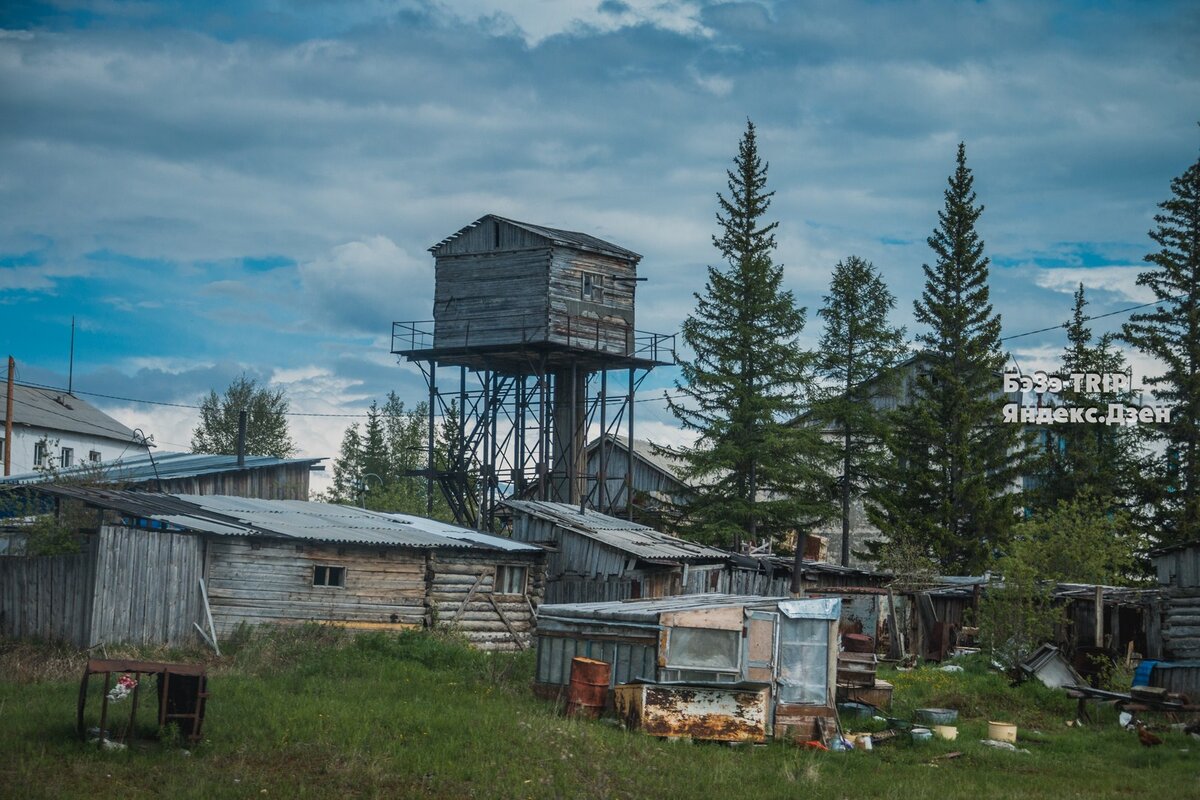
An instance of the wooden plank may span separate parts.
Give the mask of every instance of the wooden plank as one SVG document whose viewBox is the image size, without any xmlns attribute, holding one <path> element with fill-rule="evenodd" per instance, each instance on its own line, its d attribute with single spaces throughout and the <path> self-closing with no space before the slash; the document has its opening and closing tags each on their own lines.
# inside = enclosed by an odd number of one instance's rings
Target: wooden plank
<svg viewBox="0 0 1200 800">
<path fill-rule="evenodd" d="M 485 575 L 480 573 L 473 586 L 472 585 L 458 611 L 452 619 L 451 624 L 457 623 L 460 619 L 465 610 L 470 603 L 479 587 L 483 582 Z"/>
<path fill-rule="evenodd" d="M 492 595 L 488 595 L 488 598 L 496 612 L 516 643 L 519 649 L 524 650 L 526 646 L 520 637 L 516 630 Z"/>
<path fill-rule="evenodd" d="M 198 578 L 199 582 L 200 592 L 208 625 L 208 629 L 211 635 L 211 642 L 217 656 L 221 655 L 217 639 L 217 634 L 211 611 L 203 578 Z"/>
</svg>

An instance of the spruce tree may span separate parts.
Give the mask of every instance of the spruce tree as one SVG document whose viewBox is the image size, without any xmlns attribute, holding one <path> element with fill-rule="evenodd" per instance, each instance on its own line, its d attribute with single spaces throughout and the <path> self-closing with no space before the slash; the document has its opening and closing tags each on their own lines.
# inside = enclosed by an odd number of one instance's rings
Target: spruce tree
<svg viewBox="0 0 1200 800">
<path fill-rule="evenodd" d="M 732 170 L 727 171 L 728 196 L 717 193 L 719 234 L 712 241 L 726 263 L 724 268 L 709 267 L 704 294 L 696 293 L 696 308 L 682 325 L 682 339 L 694 356 L 681 360 L 682 380 L 676 383 L 681 399 L 669 399 L 670 409 L 685 428 L 699 435 L 694 447 L 672 452 L 683 459 L 685 477 L 697 486 L 689 511 L 700 521 L 696 533 L 714 542 L 731 543 L 736 548 L 765 534 L 779 536 L 829 512 L 827 477 L 823 458 L 827 450 L 816 427 L 789 425 L 802 409 L 812 385 L 812 356 L 798 348 L 797 339 L 805 325 L 805 309 L 798 307 L 792 292 L 782 289 L 783 269 L 772 260 L 777 222 L 765 221 L 773 192 L 766 191 L 767 167 L 758 154 L 755 126 L 748 120 Z"/>
<path fill-rule="evenodd" d="M 1000 374 L 1005 358 L 1000 348 L 1000 316 L 993 313 L 987 282 L 989 261 L 975 226 L 984 208 L 976 203 L 972 171 L 966 166 L 965 145 L 959 144 L 955 171 L 949 178 L 938 226 L 927 240 L 936 257 L 934 266 L 924 265 L 925 285 L 921 297 L 913 303 L 916 320 L 928 328 L 915 338 L 922 348 L 908 402 L 900 408 L 891 448 L 894 460 L 890 476 L 876 494 L 877 507 L 871 512 L 876 523 L 900 548 L 917 548 L 932 557 L 944 572 L 979 574 L 998 553 L 1016 519 L 1018 499 L 1011 494 L 1025 458 L 1025 442 L 1019 425 L 1002 423 L 1003 394 Z"/>
<path fill-rule="evenodd" d="M 1047 429 L 1040 461 L 1039 481 L 1030 498 L 1036 513 L 1053 510 L 1061 503 L 1072 503 L 1084 495 L 1110 512 L 1133 507 L 1139 474 L 1145 465 L 1141 456 L 1141 435 L 1137 428 L 1084 422 L 1067 422 L 1053 425 Z M 1066 326 L 1068 342 L 1058 372 L 1066 381 L 1074 374 L 1096 374 L 1109 375 L 1127 372 L 1124 355 L 1115 347 L 1113 334 L 1105 334 L 1094 340 L 1085 311 L 1087 302 L 1082 282 L 1075 293 L 1071 320 Z M 1094 408 L 1100 417 L 1106 416 L 1109 403 L 1132 403 L 1132 393 L 1118 391 L 1101 383 L 1099 391 L 1093 391 L 1083 382 L 1078 390 L 1073 383 L 1061 393 L 1062 404 L 1071 408 Z"/>
<path fill-rule="evenodd" d="M 1163 545 L 1200 539 L 1200 159 L 1179 176 L 1171 180 L 1171 197 L 1159 205 L 1161 212 L 1154 217 L 1157 227 L 1148 234 L 1160 248 L 1144 257 L 1153 267 L 1139 275 L 1137 283 L 1152 290 L 1157 300 L 1154 310 L 1133 315 L 1122 328 L 1122 339 L 1163 364 L 1164 372 L 1144 380 L 1152 389 L 1157 403 L 1170 406 L 1169 421 L 1156 427 L 1167 448 L 1158 461 L 1149 497 L 1153 510 L 1153 529 Z"/>
<path fill-rule="evenodd" d="M 895 382 L 891 370 L 905 353 L 904 330 L 889 325 L 888 316 L 895 306 L 895 298 L 873 265 L 856 256 L 851 256 L 835 266 L 828 295 L 824 296 L 824 305 L 818 313 L 826 322 L 819 348 L 818 371 L 827 382 L 812 414 L 835 437 L 840 473 L 838 488 L 841 510 L 841 565 L 848 565 L 851 553 L 850 532 L 851 501 L 876 484 L 883 472 L 883 444 L 889 418 L 875 407 L 879 398 L 893 388 Z"/>
</svg>

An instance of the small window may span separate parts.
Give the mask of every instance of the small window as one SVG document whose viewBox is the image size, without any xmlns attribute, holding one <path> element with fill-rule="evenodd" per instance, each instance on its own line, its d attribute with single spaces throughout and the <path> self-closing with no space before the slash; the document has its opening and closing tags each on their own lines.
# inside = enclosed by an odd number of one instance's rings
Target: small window
<svg viewBox="0 0 1200 800">
<path fill-rule="evenodd" d="M 526 566 L 499 565 L 496 569 L 494 592 L 500 594 L 524 594 L 526 583 Z"/>
<path fill-rule="evenodd" d="M 34 451 L 34 464 L 35 468 L 43 468 L 47 466 L 47 454 L 48 456 L 47 444 L 43 441 L 35 442 Z"/>
<path fill-rule="evenodd" d="M 60 464 L 62 468 L 68 468 L 74 465 L 74 459 L 73 448 L 62 447 L 61 450 Z"/>
<path fill-rule="evenodd" d="M 741 632 L 703 628 L 673 627 L 670 631 L 668 657 L 669 667 L 676 668 L 718 671 L 736 671 L 740 668 Z"/>
<path fill-rule="evenodd" d="M 345 587 L 345 567 L 320 565 L 313 567 L 313 585 L 325 587 Z"/>
<path fill-rule="evenodd" d="M 583 272 L 582 279 L 581 299 L 587 301 L 595 302 L 599 303 L 603 302 L 603 276 L 591 273 Z"/>
<path fill-rule="evenodd" d="M 6 443 L 4 438 L 0 438 L 0 460 L 1 462 L 4 456 L 5 446 Z"/>
<path fill-rule="evenodd" d="M 89 455 L 88 460 L 93 463 L 99 463 L 101 460 L 101 452 L 93 450 L 89 451 Z"/>
</svg>

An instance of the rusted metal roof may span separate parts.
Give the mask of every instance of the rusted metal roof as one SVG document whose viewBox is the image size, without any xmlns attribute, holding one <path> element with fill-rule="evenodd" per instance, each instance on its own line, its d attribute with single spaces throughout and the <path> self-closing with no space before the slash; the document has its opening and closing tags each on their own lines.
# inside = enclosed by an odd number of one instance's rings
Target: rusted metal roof
<svg viewBox="0 0 1200 800">
<path fill-rule="evenodd" d="M 64 486 L 42 486 L 38 489 L 54 495 L 75 498 L 93 506 L 117 511 L 139 527 L 161 526 L 221 536 L 284 538 L 328 543 L 390 547 L 471 549 L 504 552 L 540 552 L 540 548 L 416 516 L 387 514 L 349 506 L 293 500 L 269 500 L 218 495 L 178 495 Z"/>
<path fill-rule="evenodd" d="M 588 509 L 581 510 L 575 505 L 545 501 L 525 500 L 506 500 L 504 505 L 517 512 L 527 514 L 550 522 L 554 525 L 594 540 L 646 561 L 669 562 L 720 562 L 728 559 L 729 554 L 724 551 L 664 534 L 646 526 Z"/>
<path fill-rule="evenodd" d="M 554 604 L 543 605 L 538 608 L 538 618 L 551 617 L 561 619 L 600 620 L 657 624 L 659 616 L 664 613 L 721 608 L 732 606 L 765 606 L 791 600 L 790 596 L 766 597 L 752 595 L 707 594 L 672 596 L 659 598 L 588 603 Z"/>
</svg>

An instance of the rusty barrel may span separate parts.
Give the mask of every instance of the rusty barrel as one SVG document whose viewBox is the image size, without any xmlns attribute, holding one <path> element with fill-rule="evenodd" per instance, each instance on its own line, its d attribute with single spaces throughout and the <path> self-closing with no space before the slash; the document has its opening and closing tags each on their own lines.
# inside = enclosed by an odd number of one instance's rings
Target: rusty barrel
<svg viewBox="0 0 1200 800">
<path fill-rule="evenodd" d="M 567 699 L 566 712 L 569 716 L 583 716 L 593 718 L 598 717 L 605 708 L 610 682 L 610 663 L 585 657 L 574 657 L 572 662 Z"/>
<path fill-rule="evenodd" d="M 874 639 L 866 634 L 851 633 L 847 633 L 842 635 L 842 644 L 845 652 L 862 653 L 874 653 Z"/>
</svg>

